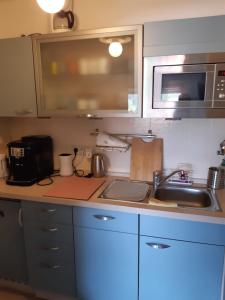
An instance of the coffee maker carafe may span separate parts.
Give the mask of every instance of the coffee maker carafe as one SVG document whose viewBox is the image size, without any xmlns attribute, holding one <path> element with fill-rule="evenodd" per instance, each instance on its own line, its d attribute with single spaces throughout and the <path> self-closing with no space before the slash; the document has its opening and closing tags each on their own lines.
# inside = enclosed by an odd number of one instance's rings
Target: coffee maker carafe
<svg viewBox="0 0 225 300">
<path fill-rule="evenodd" d="M 50 136 L 38 135 L 32 136 L 25 136 L 21 138 L 22 139 L 8 143 L 9 167 L 10 175 L 6 182 L 7 184 L 16 185 L 28 186 L 33 184 L 49 176 L 53 173 L 53 145 L 52 140 Z"/>
</svg>

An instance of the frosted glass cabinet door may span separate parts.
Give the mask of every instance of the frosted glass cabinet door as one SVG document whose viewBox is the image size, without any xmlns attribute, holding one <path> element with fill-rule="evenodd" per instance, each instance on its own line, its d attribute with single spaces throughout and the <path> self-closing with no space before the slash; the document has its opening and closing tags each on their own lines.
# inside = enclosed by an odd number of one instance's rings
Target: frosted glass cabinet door
<svg viewBox="0 0 225 300">
<path fill-rule="evenodd" d="M 179 241 L 146 237 L 141 236 L 140 243 L 140 269 L 139 300 L 148 300 L 152 299 L 163 300 L 204 300 L 221 300 L 221 294 L 224 258 L 224 246 L 219 246 Z"/>
<path fill-rule="evenodd" d="M 20 116 L 24 117 L 29 116 L 37 116 L 37 110 L 35 85 L 32 46 L 31 38 L 27 37 L 18 38 L 2 39 L 0 41 L 0 110 L 0 116 Z"/>
<path fill-rule="evenodd" d="M 120 28 L 95 30 L 54 35 L 46 35 L 34 38 L 35 59 L 37 91 L 39 110 L 39 114 L 44 116 L 61 115 L 100 116 L 141 116 L 141 109 L 142 45 L 142 26 L 130 26 Z"/>
</svg>

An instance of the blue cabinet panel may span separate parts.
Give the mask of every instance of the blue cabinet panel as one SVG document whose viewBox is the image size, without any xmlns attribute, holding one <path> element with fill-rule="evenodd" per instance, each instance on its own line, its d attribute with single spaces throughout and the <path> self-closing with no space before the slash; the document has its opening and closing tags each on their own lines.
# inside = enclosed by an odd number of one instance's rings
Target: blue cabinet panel
<svg viewBox="0 0 225 300">
<path fill-rule="evenodd" d="M 201 222 L 189 221 L 159 217 L 150 216 L 144 215 L 140 215 L 140 234 L 142 235 L 158 237 L 169 238 L 179 240 L 191 241 L 195 242 L 221 245 L 225 245 L 225 225 L 216 224 Z"/>
<path fill-rule="evenodd" d="M 224 258 L 224 247 L 211 245 L 201 244 L 179 241 L 146 237 L 140 237 L 140 283 L 139 300 L 148 300 L 152 299 L 161 300 L 220 300 Z"/>
<path fill-rule="evenodd" d="M 24 240 L 23 229 L 19 221 L 20 201 L 6 200 L 0 199 L 0 278 L 21 282 L 27 283 L 28 279 L 26 262 L 25 245 Z"/>
<path fill-rule="evenodd" d="M 101 209 L 83 208 L 79 207 L 74 209 L 74 224 L 78 226 L 89 227 L 99 229 L 107 230 L 124 232 L 138 234 L 138 214 L 132 214 L 114 211 L 103 210 Z"/>
<path fill-rule="evenodd" d="M 156 56 L 176 54 L 201 53 L 214 52 L 223 52 L 225 48 L 225 34 L 223 29 L 225 26 L 225 15 L 215 16 L 185 19 L 150 22 L 144 24 L 144 56 Z"/>
<path fill-rule="evenodd" d="M 77 227 L 75 230 L 75 240 L 76 248 L 75 252 L 76 262 L 76 274 L 78 293 L 78 300 L 137 300 L 138 296 L 138 235 L 128 234 L 110 231 L 99 230 L 88 228 Z"/>
</svg>

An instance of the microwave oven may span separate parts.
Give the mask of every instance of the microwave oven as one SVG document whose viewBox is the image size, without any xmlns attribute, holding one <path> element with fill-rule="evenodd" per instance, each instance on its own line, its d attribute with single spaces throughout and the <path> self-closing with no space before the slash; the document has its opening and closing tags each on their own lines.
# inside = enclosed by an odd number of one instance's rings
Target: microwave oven
<svg viewBox="0 0 225 300">
<path fill-rule="evenodd" d="M 143 117 L 185 118 L 190 117 L 225 117 L 225 53 L 205 53 L 203 54 L 173 55 L 169 56 L 151 57 L 144 57 L 144 75 L 143 108 Z"/>
</svg>

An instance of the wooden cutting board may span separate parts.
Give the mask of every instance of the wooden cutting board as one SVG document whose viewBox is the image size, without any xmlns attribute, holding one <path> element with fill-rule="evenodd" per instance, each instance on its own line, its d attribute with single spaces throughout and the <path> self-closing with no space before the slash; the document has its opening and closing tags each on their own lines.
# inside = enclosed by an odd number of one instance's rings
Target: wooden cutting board
<svg viewBox="0 0 225 300">
<path fill-rule="evenodd" d="M 163 166 L 163 139 L 155 139 L 150 142 L 145 142 L 141 139 L 135 137 L 132 141 L 131 155 L 130 176 L 131 180 L 137 180 L 152 181 L 153 175 L 153 171 L 158 170 L 162 170 Z"/>
<path fill-rule="evenodd" d="M 65 198 L 81 200 L 88 200 L 94 193 L 105 181 L 104 179 L 96 178 L 82 178 L 74 176 L 70 176 L 72 177 L 65 177 L 60 180 L 60 181 L 55 183 L 44 195 L 45 196 L 54 197 Z"/>
</svg>

